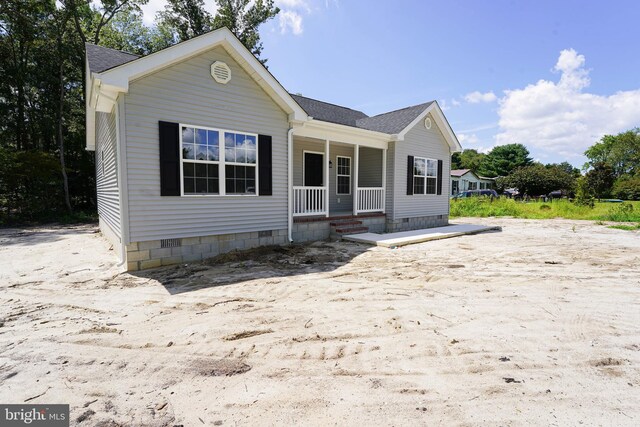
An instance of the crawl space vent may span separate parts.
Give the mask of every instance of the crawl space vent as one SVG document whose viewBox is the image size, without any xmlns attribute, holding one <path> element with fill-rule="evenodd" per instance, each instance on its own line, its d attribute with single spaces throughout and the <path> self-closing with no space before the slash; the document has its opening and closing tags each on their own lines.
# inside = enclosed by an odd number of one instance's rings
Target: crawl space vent
<svg viewBox="0 0 640 427">
<path fill-rule="evenodd" d="M 181 239 L 162 239 L 161 242 L 161 248 L 167 248 L 180 247 L 181 245 Z"/>
<path fill-rule="evenodd" d="M 215 61 L 211 66 L 211 74 L 215 81 L 222 84 L 225 84 L 229 82 L 231 78 L 231 71 L 226 63 L 219 61 Z"/>
</svg>

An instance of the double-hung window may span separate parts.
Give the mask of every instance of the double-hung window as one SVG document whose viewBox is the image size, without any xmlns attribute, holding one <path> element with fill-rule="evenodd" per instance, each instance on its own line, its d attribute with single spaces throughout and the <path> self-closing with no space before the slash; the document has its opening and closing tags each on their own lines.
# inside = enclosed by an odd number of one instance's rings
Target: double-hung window
<svg viewBox="0 0 640 427">
<path fill-rule="evenodd" d="M 181 140 L 182 195 L 219 195 L 256 194 L 257 140 L 257 135 L 207 128 L 182 125 L 180 134 Z"/>
<path fill-rule="evenodd" d="M 337 187 L 336 192 L 337 195 L 347 195 L 351 194 L 351 157 L 337 156 L 336 159 L 337 166 L 336 171 L 336 183 Z"/>
<path fill-rule="evenodd" d="M 414 160 L 413 194 L 436 194 L 437 188 L 437 168 L 438 164 L 437 160 L 415 157 Z"/>
</svg>

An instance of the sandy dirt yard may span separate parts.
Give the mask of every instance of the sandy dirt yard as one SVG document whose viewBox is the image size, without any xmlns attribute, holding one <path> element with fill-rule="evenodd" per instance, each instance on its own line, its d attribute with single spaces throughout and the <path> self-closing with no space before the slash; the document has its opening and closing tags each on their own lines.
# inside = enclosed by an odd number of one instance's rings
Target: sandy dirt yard
<svg viewBox="0 0 640 427">
<path fill-rule="evenodd" d="M 560 220 L 468 219 L 455 221 L 503 226 L 503 231 L 429 242 L 397 249 L 374 248 L 358 244 L 324 242 L 227 258 L 226 262 L 183 265 L 134 274 L 118 274 L 115 255 L 93 226 L 0 230 L 0 403 L 70 403 L 72 425 L 102 426 L 297 425 L 640 425 L 640 234 L 585 222 Z"/>
</svg>

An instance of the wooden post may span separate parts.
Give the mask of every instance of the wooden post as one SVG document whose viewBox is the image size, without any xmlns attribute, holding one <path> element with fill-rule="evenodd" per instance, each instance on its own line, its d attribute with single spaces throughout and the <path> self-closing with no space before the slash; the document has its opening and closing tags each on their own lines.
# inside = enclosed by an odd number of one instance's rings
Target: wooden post
<svg viewBox="0 0 640 427">
<path fill-rule="evenodd" d="M 359 145 L 356 144 L 354 147 L 354 166 L 353 171 L 354 177 L 353 182 L 354 180 L 353 203 L 353 214 L 356 215 L 358 214 L 358 186 L 359 164 Z"/>
<path fill-rule="evenodd" d="M 326 217 L 329 217 L 329 186 L 330 178 L 329 174 L 330 174 L 329 168 L 330 156 L 330 143 L 329 139 L 325 139 L 325 175 L 323 184 L 325 189 L 325 201 Z"/>
</svg>

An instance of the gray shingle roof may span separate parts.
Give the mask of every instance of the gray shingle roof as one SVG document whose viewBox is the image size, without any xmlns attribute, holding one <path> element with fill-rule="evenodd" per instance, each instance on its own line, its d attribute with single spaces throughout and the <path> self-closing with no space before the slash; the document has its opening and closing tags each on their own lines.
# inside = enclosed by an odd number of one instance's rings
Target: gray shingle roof
<svg viewBox="0 0 640 427">
<path fill-rule="evenodd" d="M 369 130 L 391 134 L 397 134 L 403 130 L 430 105 L 435 101 L 433 101 L 370 117 L 363 112 L 306 97 L 299 95 L 291 94 L 295 101 L 311 116 L 315 119 Z"/>
<path fill-rule="evenodd" d="M 290 94 L 297 103 L 305 110 L 307 114 L 318 120 L 390 134 L 397 134 L 404 129 L 434 101 L 370 117 L 360 111 L 306 97 L 300 95 Z M 140 56 L 113 49 L 86 43 L 86 50 L 90 71 L 99 73 L 140 58 Z"/>
<path fill-rule="evenodd" d="M 86 43 L 85 45 L 90 71 L 99 73 L 139 58 L 140 56 L 113 49 L 95 45 L 94 44 Z"/>
<path fill-rule="evenodd" d="M 356 125 L 357 127 L 369 130 L 391 134 L 395 134 L 399 133 L 404 129 L 429 106 L 435 101 L 429 102 L 381 114 L 371 117 L 362 118 L 356 121 Z"/>
<path fill-rule="evenodd" d="M 359 111 L 314 99 L 305 97 L 300 95 L 290 94 L 294 99 L 305 111 L 309 115 L 318 120 L 350 126 L 356 127 L 356 121 L 359 119 L 368 117 L 365 113 Z"/>
</svg>

